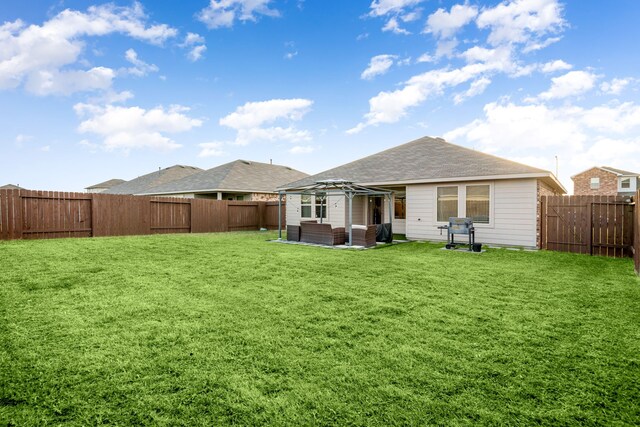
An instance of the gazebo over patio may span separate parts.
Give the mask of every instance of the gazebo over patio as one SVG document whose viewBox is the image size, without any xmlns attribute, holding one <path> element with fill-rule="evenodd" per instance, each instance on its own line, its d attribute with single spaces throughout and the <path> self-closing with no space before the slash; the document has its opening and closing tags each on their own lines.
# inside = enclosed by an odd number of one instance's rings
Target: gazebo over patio
<svg viewBox="0 0 640 427">
<path fill-rule="evenodd" d="M 389 217 L 388 230 L 388 234 L 391 235 L 392 196 L 393 191 L 372 187 L 368 187 L 356 184 L 350 181 L 342 179 L 326 179 L 328 180 L 317 181 L 313 184 L 294 188 L 289 188 L 279 191 L 278 202 L 279 221 L 278 228 L 278 232 L 279 240 L 282 240 L 282 222 L 281 218 L 282 208 L 282 195 L 289 195 L 312 196 L 322 201 L 319 205 L 320 211 L 319 220 L 319 224 L 323 224 L 323 209 L 326 209 L 326 203 L 323 203 L 330 197 L 344 197 L 347 203 L 346 222 L 343 232 L 347 238 L 345 242 L 347 246 L 352 246 L 354 242 L 353 203 L 353 198 L 357 196 L 374 197 L 383 197 L 387 200 L 388 206 L 387 210 Z M 317 224 L 318 221 L 301 221 L 301 226 L 308 228 L 314 227 L 317 231 L 320 227 L 311 224 Z M 317 243 L 326 244 L 327 240 L 319 238 Z M 362 226 L 356 226 L 355 233 L 359 233 Z M 370 233 L 365 228 L 364 233 Z M 316 243 L 311 237 L 311 243 Z"/>
</svg>

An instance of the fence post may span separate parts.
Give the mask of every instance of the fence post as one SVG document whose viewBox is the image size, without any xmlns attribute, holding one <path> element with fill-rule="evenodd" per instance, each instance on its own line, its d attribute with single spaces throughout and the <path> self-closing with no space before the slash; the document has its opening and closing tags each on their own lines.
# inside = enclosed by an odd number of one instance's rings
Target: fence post
<svg viewBox="0 0 640 427">
<path fill-rule="evenodd" d="M 593 202 L 589 201 L 587 204 L 588 213 L 587 216 L 587 248 L 589 255 L 593 255 L 593 248 L 592 244 L 593 232 Z"/>
<path fill-rule="evenodd" d="M 258 204 L 258 228 L 260 229 L 265 228 L 266 218 L 265 219 L 266 213 L 266 201 L 259 201 Z"/>
</svg>

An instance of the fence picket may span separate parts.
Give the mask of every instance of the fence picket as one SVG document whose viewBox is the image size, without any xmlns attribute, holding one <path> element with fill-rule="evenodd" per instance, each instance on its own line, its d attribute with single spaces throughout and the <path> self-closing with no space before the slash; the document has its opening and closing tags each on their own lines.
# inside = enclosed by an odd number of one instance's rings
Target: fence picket
<svg viewBox="0 0 640 427">
<path fill-rule="evenodd" d="M 616 257 L 622 257 L 637 253 L 632 248 L 638 244 L 638 233 L 634 223 L 637 219 L 638 210 L 628 197 L 610 196 L 542 196 L 541 201 L 541 215 L 540 220 L 541 238 L 540 247 L 544 249 Z"/>
<path fill-rule="evenodd" d="M 276 228 L 278 224 L 277 215 L 277 202 L 251 202 L 202 199 L 168 198 L 122 195 L 91 194 L 49 191 L 0 190 L 0 240 L 29 239 L 42 239 L 66 237 L 78 237 L 136 235 L 158 233 L 188 233 L 219 232 L 239 230 L 256 230 L 261 227 Z"/>
</svg>

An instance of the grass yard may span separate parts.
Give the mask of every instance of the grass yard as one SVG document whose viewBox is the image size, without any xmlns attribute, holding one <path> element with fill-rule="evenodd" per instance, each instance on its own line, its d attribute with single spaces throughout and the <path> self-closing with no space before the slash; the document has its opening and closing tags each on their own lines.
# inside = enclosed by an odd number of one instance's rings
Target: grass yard
<svg viewBox="0 0 640 427">
<path fill-rule="evenodd" d="M 219 234 L 0 242 L 0 424 L 23 426 L 40 425 L 284 425 L 637 425 L 640 421 L 640 282 L 634 275 L 631 261 L 558 253 L 491 249 L 482 254 L 446 252 L 433 243 L 410 243 L 363 251 L 332 250 L 267 242 L 274 233 L 227 233 Z"/>
</svg>

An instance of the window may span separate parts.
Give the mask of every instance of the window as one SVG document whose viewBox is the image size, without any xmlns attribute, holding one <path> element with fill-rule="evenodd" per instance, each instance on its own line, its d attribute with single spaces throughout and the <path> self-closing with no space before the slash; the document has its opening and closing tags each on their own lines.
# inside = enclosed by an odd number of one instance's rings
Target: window
<svg viewBox="0 0 640 427">
<path fill-rule="evenodd" d="M 395 197 L 394 208 L 394 215 L 395 219 L 406 219 L 406 197 L 404 196 L 397 196 Z"/>
<path fill-rule="evenodd" d="M 316 218 L 326 218 L 327 216 L 327 203 L 326 196 L 316 196 L 315 198 L 315 202 Z"/>
<path fill-rule="evenodd" d="M 448 222 L 450 217 L 458 217 L 458 186 L 452 187 L 437 187 L 437 221 L 442 222 Z"/>
<path fill-rule="evenodd" d="M 312 209 L 311 202 L 311 195 L 301 195 L 301 217 L 304 218 L 311 218 Z"/>
<path fill-rule="evenodd" d="M 466 217 L 471 217 L 474 223 L 485 224 L 489 224 L 490 210 L 490 185 L 471 185 L 466 187 Z"/>
<path fill-rule="evenodd" d="M 244 196 L 242 195 L 238 195 L 237 197 L 236 195 L 236 200 L 238 201 L 242 201 L 244 200 Z"/>
<path fill-rule="evenodd" d="M 631 189 L 631 178 L 627 178 L 621 178 L 620 181 L 620 188 L 623 189 Z"/>
<path fill-rule="evenodd" d="M 599 189 L 600 185 L 600 181 L 599 177 L 594 177 L 590 179 L 590 188 L 593 189 Z"/>
</svg>

